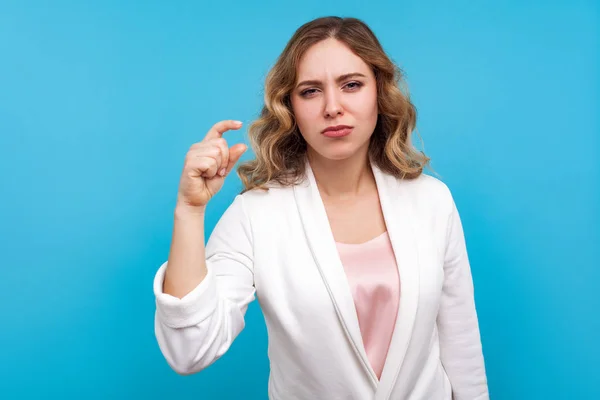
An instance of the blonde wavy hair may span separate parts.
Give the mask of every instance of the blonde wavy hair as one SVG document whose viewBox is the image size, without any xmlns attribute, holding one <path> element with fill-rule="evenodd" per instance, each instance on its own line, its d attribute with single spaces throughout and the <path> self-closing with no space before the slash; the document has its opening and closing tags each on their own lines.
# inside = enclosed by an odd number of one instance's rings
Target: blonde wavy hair
<svg viewBox="0 0 600 400">
<path fill-rule="evenodd" d="M 419 176 L 430 160 L 424 153 L 415 149 L 411 144 L 410 137 L 416 125 L 416 109 L 410 100 L 403 77 L 403 72 L 388 57 L 371 29 L 359 19 L 334 17 L 317 18 L 298 28 L 266 77 L 263 107 L 259 118 L 251 124 L 248 131 L 250 142 L 256 157 L 239 165 L 237 172 L 243 184 L 242 193 L 256 188 L 266 190 L 269 183 L 275 182 L 285 186 L 296 184 L 304 174 L 307 144 L 298 129 L 291 105 L 290 94 L 297 81 L 297 67 L 303 55 L 313 44 L 329 38 L 335 38 L 347 46 L 372 68 L 377 82 L 378 104 L 378 120 L 369 144 L 369 157 L 381 170 L 402 179 L 413 179 Z"/>
</svg>

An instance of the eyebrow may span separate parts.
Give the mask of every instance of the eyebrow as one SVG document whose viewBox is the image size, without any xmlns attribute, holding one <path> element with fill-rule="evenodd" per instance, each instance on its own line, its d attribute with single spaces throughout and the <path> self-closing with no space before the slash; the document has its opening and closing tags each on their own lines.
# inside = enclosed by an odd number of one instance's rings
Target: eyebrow
<svg viewBox="0 0 600 400">
<path fill-rule="evenodd" d="M 350 73 L 339 76 L 336 80 L 337 83 L 340 83 L 342 81 L 352 78 L 360 77 L 367 78 L 364 74 L 356 72 L 352 72 L 354 73 Z M 301 86 L 306 86 L 321 85 L 322 83 L 321 81 L 317 80 L 306 80 L 297 84 L 296 87 L 297 88 Z"/>
</svg>

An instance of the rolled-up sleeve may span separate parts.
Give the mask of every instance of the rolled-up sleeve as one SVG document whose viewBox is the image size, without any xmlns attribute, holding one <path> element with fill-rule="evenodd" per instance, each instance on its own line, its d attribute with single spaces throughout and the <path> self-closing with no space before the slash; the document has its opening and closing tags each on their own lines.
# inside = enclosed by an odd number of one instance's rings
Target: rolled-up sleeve
<svg viewBox="0 0 600 400">
<path fill-rule="evenodd" d="M 255 298 L 252 232 L 249 219 L 244 207 L 242 195 L 238 195 L 220 218 L 207 242 L 205 251 L 207 268 L 207 274 L 201 283 L 181 299 L 164 293 L 162 289 L 167 262 L 161 265 L 154 277 L 153 288 L 156 303 L 155 322 L 155 334 L 161 351 L 170 366 L 179 374 L 192 374 L 206 368 L 220 358 L 230 347 L 245 325 L 244 319 L 248 306 Z"/>
</svg>

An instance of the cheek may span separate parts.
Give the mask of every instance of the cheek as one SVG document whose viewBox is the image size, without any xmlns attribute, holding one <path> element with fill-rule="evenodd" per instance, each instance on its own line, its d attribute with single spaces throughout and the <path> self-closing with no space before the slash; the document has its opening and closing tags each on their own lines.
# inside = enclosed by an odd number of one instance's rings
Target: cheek
<svg viewBox="0 0 600 400">
<path fill-rule="evenodd" d="M 376 119 L 378 111 L 376 90 L 365 90 L 358 96 L 352 97 L 352 109 L 354 115 L 362 120 L 371 120 L 374 118 Z"/>
<path fill-rule="evenodd" d="M 304 132 L 308 132 L 312 131 L 311 126 L 314 125 L 317 120 L 320 113 L 319 106 L 316 102 L 299 101 L 293 103 L 293 110 L 296 121 L 300 129 Z"/>
</svg>

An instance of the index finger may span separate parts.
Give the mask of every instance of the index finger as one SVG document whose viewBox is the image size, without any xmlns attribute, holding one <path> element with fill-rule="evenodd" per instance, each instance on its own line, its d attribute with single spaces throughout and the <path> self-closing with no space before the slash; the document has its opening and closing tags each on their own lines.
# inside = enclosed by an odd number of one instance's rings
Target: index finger
<svg viewBox="0 0 600 400">
<path fill-rule="evenodd" d="M 242 127 L 242 121 L 228 120 L 224 120 L 219 122 L 218 122 L 210 128 L 205 138 L 210 139 L 218 138 L 222 137 L 223 133 L 229 130 L 236 130 Z"/>
</svg>

